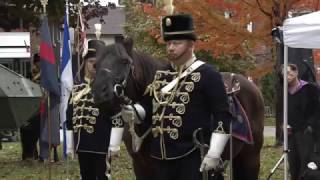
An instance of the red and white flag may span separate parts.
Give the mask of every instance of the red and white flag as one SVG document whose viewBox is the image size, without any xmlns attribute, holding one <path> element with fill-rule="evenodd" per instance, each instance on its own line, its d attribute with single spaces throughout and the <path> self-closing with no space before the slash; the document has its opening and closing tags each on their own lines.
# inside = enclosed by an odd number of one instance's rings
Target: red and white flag
<svg viewBox="0 0 320 180">
<path fill-rule="evenodd" d="M 79 47 L 83 47 L 80 49 L 80 53 L 82 50 L 82 57 L 83 57 L 87 54 L 88 48 L 88 41 L 86 37 L 85 26 L 83 20 L 81 9 L 79 9 L 80 27 L 81 25 L 80 41 L 82 43 L 79 43 L 83 45 Z"/>
</svg>

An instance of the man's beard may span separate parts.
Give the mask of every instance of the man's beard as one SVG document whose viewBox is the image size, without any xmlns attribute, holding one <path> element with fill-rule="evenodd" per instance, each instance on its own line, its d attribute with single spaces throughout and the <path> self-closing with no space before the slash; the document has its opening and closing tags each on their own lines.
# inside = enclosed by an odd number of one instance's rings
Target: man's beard
<svg viewBox="0 0 320 180">
<path fill-rule="evenodd" d="M 169 53 L 167 57 L 168 57 L 169 60 L 174 62 L 175 61 L 179 60 L 188 52 L 187 49 L 180 54 L 181 55 L 177 55 L 174 53 Z"/>
<path fill-rule="evenodd" d="M 176 58 L 177 56 L 173 53 L 169 53 L 171 54 L 167 54 L 169 55 L 167 56 L 169 60 L 175 61 L 174 60 L 178 58 Z"/>
</svg>

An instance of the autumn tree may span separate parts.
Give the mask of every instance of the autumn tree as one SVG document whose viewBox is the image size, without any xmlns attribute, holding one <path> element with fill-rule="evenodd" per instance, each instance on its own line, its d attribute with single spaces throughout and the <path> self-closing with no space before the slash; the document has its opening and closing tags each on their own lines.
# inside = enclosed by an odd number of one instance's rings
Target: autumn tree
<svg viewBox="0 0 320 180">
<path fill-rule="evenodd" d="M 202 0 L 181 0 L 173 2 L 177 13 L 191 13 L 195 20 L 197 33 L 199 37 L 199 41 L 197 41 L 197 51 L 206 57 L 203 59 L 209 59 L 216 64 L 223 70 L 227 70 L 235 72 L 241 72 L 256 79 L 261 79 L 262 91 L 266 99 L 266 103 L 270 105 L 274 104 L 274 99 L 276 99 L 274 86 L 276 81 L 275 71 L 275 61 L 276 49 L 271 34 L 272 28 L 282 25 L 289 13 L 308 12 L 318 10 L 320 5 L 318 0 Z M 164 6 L 163 1 L 158 2 L 155 6 L 148 4 L 139 4 L 135 6 L 131 6 L 131 15 L 128 19 L 132 17 L 136 19 L 128 24 L 128 35 L 136 38 L 140 48 L 144 49 L 147 45 L 150 52 L 158 52 L 159 44 L 163 43 L 161 39 L 160 24 L 161 16 L 166 15 L 166 12 L 162 10 Z M 252 32 L 248 31 L 247 26 L 253 23 Z M 131 16 L 137 12 L 140 16 Z M 259 54 L 264 57 L 259 59 Z M 240 69 L 233 68 L 235 66 Z M 152 43 L 157 41 L 157 44 Z M 153 44 L 155 46 L 148 46 Z M 138 34 L 136 30 L 139 30 Z"/>
<path fill-rule="evenodd" d="M 315 10 L 320 5 L 313 0 L 280 0 L 276 1 L 246 0 L 206 0 L 202 1 L 196 0 L 180 0 L 174 2 L 176 12 L 185 13 L 191 13 L 195 19 L 199 41 L 197 41 L 197 50 L 208 52 L 214 57 L 234 57 L 235 55 L 251 61 L 256 59 L 256 54 L 263 50 L 265 54 L 270 54 L 273 44 L 271 34 L 271 29 L 282 24 L 283 21 L 287 16 L 289 10 L 294 12 L 309 9 Z M 144 20 L 140 22 L 129 23 L 131 27 L 141 26 L 146 25 L 146 31 L 156 42 L 161 43 L 160 28 L 160 18 L 167 13 L 163 9 L 163 1 L 156 1 L 159 3 L 155 6 L 148 4 L 140 4 L 130 9 L 134 9 L 133 14 L 140 13 L 140 17 Z M 273 69 L 273 57 L 270 56 L 263 59 L 263 61 L 257 62 L 254 68 L 245 70 L 247 74 L 259 79 L 265 74 L 269 72 Z M 246 27 L 252 22 L 253 26 L 253 31 L 249 32 Z M 149 36 L 144 36 L 136 40 L 144 40 Z M 134 27 L 131 31 L 134 32 Z"/>
</svg>

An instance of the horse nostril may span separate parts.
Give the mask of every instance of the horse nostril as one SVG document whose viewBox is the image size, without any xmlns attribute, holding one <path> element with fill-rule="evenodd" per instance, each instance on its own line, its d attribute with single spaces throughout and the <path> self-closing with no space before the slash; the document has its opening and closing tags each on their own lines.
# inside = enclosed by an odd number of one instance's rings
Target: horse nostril
<svg viewBox="0 0 320 180">
<path fill-rule="evenodd" d="M 103 86 L 102 91 L 102 92 L 106 92 L 107 91 L 107 87 L 105 86 Z"/>
</svg>

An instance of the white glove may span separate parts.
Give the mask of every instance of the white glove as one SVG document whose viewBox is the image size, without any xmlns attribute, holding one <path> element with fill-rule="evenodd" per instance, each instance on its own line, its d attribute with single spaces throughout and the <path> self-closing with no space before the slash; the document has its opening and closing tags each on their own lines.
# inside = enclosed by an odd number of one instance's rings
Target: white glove
<svg viewBox="0 0 320 180">
<path fill-rule="evenodd" d="M 122 126 L 121 128 L 113 127 L 111 131 L 110 139 L 109 150 L 109 151 L 113 152 L 117 152 L 120 151 L 120 146 L 122 142 L 122 138 L 124 129 Z"/>
<path fill-rule="evenodd" d="M 202 172 L 204 169 L 204 171 L 208 171 L 214 169 L 216 169 L 219 164 L 220 158 L 216 158 L 210 157 L 209 158 L 208 153 L 204 158 L 201 164 L 200 168 L 200 172 Z"/>
<path fill-rule="evenodd" d="M 128 123 L 128 122 L 132 122 L 132 121 L 137 124 L 141 124 L 141 122 L 145 117 L 145 111 L 143 107 L 139 104 L 134 104 L 133 106 L 131 105 L 126 105 L 122 107 L 121 114 L 123 120 Z M 137 111 L 137 113 L 139 114 L 139 118 L 135 111 L 133 107 L 134 106 Z"/>
<path fill-rule="evenodd" d="M 220 159 L 221 155 L 228 140 L 230 135 L 228 134 L 213 132 L 211 136 L 210 145 L 210 147 L 201 164 L 200 168 L 200 172 L 202 172 L 204 170 L 206 171 L 214 169 L 218 166 Z"/>
</svg>

